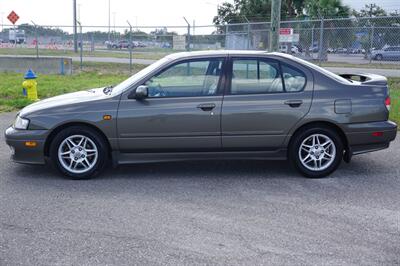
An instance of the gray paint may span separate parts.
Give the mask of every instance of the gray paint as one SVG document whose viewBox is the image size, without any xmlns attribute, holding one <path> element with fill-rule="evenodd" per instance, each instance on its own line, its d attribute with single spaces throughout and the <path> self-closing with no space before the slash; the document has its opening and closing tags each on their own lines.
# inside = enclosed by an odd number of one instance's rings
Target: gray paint
<svg viewBox="0 0 400 266">
<path fill-rule="evenodd" d="M 20 116 L 30 119 L 30 131 L 7 129 L 6 142 L 17 150 L 14 156 L 15 161 L 30 163 L 44 163 L 44 145 L 49 143 L 51 131 L 70 123 L 82 123 L 94 126 L 106 136 L 111 146 L 114 163 L 122 163 L 200 159 L 234 159 L 241 158 L 264 159 L 284 159 L 291 137 L 300 127 L 313 122 L 329 123 L 341 129 L 349 145 L 346 149 L 355 154 L 386 148 L 396 135 L 397 125 L 388 121 L 388 112 L 383 102 L 389 92 L 384 77 L 371 75 L 363 75 L 368 81 L 363 83 L 342 81 L 332 77 L 312 65 L 304 64 L 292 57 L 284 54 L 242 51 L 216 51 L 172 54 L 166 63 L 140 79 L 118 95 L 113 96 L 105 95 L 101 89 L 80 92 L 59 96 L 36 103 L 21 110 Z M 215 96 L 166 98 L 149 98 L 142 100 L 129 99 L 128 95 L 146 80 L 162 69 L 181 60 L 197 58 L 222 57 L 261 57 L 280 61 L 289 65 L 293 65 L 305 73 L 307 80 L 306 86 L 302 92 L 249 95 L 238 95 L 220 94 Z M 36 148 L 27 149 L 21 146 L 21 141 L 38 139 L 41 144 Z M 215 104 L 213 111 L 203 111 L 197 107 L 201 104 Z M 291 107 L 284 103 L 289 100 L 302 100 L 300 107 Z M 374 131 L 383 131 L 383 137 L 372 137 Z M 107 121 L 103 120 L 104 114 L 111 115 L 114 119 Z"/>
</svg>

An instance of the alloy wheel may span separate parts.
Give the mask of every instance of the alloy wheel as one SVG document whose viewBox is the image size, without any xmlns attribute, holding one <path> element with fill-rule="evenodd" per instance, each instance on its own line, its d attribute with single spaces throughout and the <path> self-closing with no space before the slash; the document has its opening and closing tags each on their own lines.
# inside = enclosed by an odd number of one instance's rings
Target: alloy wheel
<svg viewBox="0 0 400 266">
<path fill-rule="evenodd" d="M 300 146 L 298 153 L 299 158 L 302 165 L 308 169 L 312 171 L 322 171 L 326 169 L 334 162 L 336 155 L 336 148 L 335 144 L 332 139 L 327 136 L 323 134 L 314 134 L 304 139 Z"/>
<path fill-rule="evenodd" d="M 95 166 L 98 159 L 98 149 L 96 145 L 89 137 L 82 135 L 74 135 L 68 137 L 61 142 L 58 149 L 58 157 L 59 161 L 63 168 L 72 173 L 79 174 L 84 173 L 90 170 Z"/>
</svg>

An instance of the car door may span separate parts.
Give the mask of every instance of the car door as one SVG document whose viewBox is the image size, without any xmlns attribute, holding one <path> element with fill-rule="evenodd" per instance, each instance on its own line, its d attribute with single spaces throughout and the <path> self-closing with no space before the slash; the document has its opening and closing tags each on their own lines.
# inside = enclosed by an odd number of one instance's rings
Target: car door
<svg viewBox="0 0 400 266">
<path fill-rule="evenodd" d="M 263 150 L 280 147 L 283 143 L 290 130 L 310 109 L 313 89 L 312 74 L 287 64 L 281 64 L 278 60 L 263 58 L 253 58 L 235 57 L 230 59 L 230 80 L 223 103 L 222 112 L 222 145 L 224 149 L 259 149 Z"/>
<path fill-rule="evenodd" d="M 221 77 L 225 59 L 219 58 L 207 58 L 184 60 L 173 63 L 147 79 L 143 83 L 148 89 L 148 97 L 142 100 L 128 99 L 127 94 L 123 95 L 120 102 L 118 117 L 118 131 L 119 143 L 121 152 L 153 151 L 157 152 L 176 151 L 194 151 L 220 149 L 221 145 L 220 118 L 223 93 L 219 89 L 221 85 Z"/>
</svg>

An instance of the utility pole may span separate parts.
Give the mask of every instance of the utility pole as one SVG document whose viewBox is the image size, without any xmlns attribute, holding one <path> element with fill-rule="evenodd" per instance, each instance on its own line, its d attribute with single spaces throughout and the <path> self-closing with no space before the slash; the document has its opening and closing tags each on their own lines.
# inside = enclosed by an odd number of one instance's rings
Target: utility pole
<svg viewBox="0 0 400 266">
<path fill-rule="evenodd" d="M 272 0 L 271 13 L 271 30 L 270 51 L 274 52 L 278 51 L 279 47 L 279 36 L 280 26 L 281 6 L 281 0 Z"/>
<path fill-rule="evenodd" d="M 246 49 L 249 50 L 250 50 L 250 22 L 244 14 L 243 16 L 247 23 L 247 42 Z"/>
<path fill-rule="evenodd" d="M 78 51 L 77 31 L 77 9 L 76 0 L 73 0 L 73 34 L 74 48 L 74 52 L 77 53 Z"/>
</svg>

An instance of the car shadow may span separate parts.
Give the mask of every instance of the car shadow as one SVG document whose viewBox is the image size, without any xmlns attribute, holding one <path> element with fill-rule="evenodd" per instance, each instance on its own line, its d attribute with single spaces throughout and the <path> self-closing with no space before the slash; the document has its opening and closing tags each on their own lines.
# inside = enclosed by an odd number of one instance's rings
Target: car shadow
<svg viewBox="0 0 400 266">
<path fill-rule="evenodd" d="M 109 166 L 95 179 L 100 179 L 139 178 L 143 177 L 148 178 L 166 178 L 170 177 L 177 178 L 185 178 L 186 176 L 197 177 L 205 177 L 209 176 L 216 177 L 237 177 L 244 176 L 249 177 L 254 176 L 258 177 L 262 176 L 271 177 L 298 177 L 300 176 L 290 164 L 288 161 L 227 161 L 222 160 L 218 161 L 191 161 L 173 162 L 145 163 L 125 165 L 121 165 L 115 168 Z M 44 166 L 12 164 L 13 170 L 17 176 L 24 178 L 38 178 L 42 179 L 61 178 L 65 178 L 49 165 Z"/>
<path fill-rule="evenodd" d="M 122 179 L 144 179 L 148 180 L 155 179 L 166 179 L 170 178 L 177 179 L 209 178 L 226 179 L 256 178 L 273 179 L 304 178 L 301 174 L 296 171 L 289 161 L 273 161 L 243 160 L 229 161 L 222 160 L 218 161 L 191 161 L 173 162 L 151 163 L 145 163 L 125 165 L 121 165 L 115 168 L 108 167 L 99 175 L 94 179 L 99 180 Z M 362 177 L 369 175 L 373 176 L 383 174 L 381 165 L 368 157 L 353 159 L 350 164 L 342 162 L 340 167 L 327 178 L 345 178 L 351 175 L 351 178 Z M 20 178 L 39 179 L 61 179 L 68 180 L 49 165 L 43 166 L 23 165 L 13 164 L 10 170 L 15 172 L 15 176 Z"/>
</svg>

